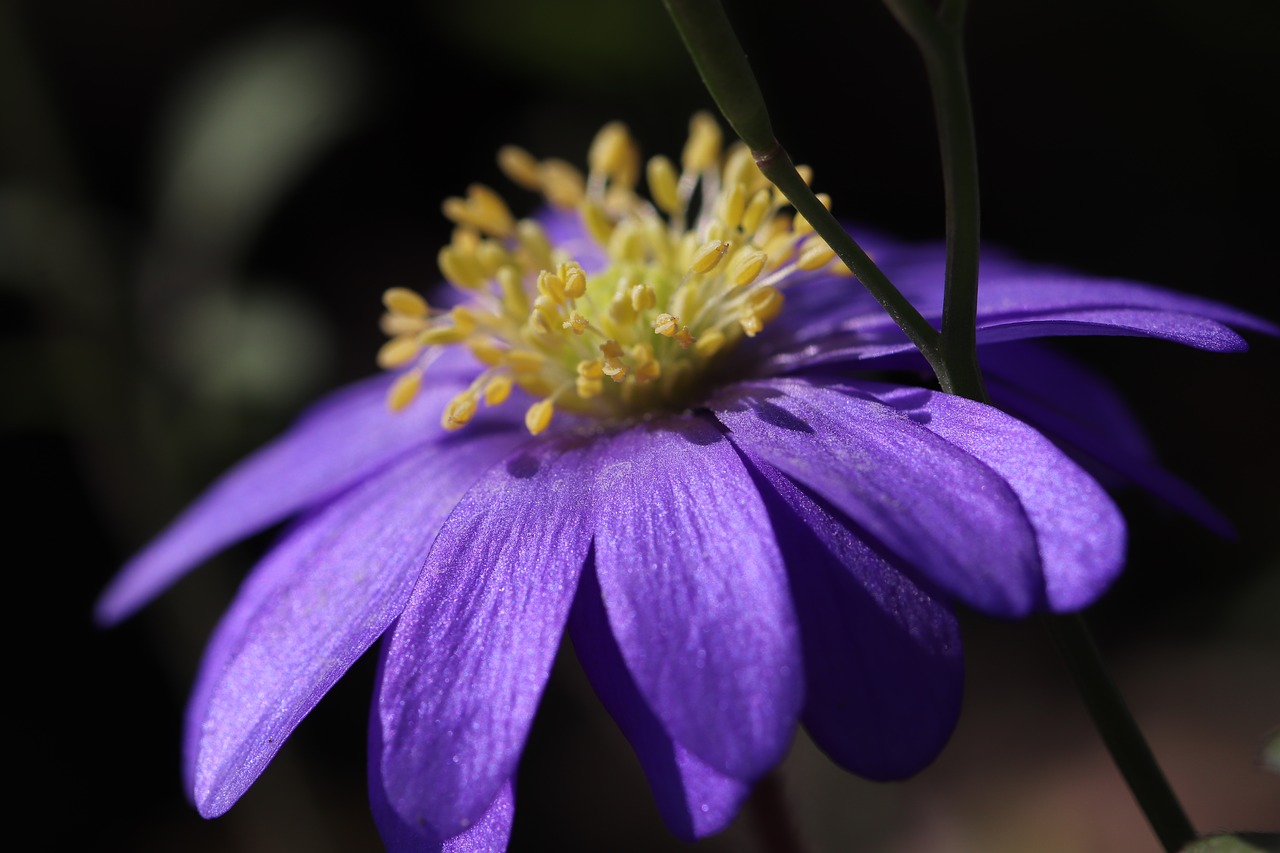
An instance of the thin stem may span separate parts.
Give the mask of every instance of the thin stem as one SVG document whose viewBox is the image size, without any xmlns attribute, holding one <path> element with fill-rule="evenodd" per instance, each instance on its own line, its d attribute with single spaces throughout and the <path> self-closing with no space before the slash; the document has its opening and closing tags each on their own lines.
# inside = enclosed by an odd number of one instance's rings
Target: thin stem
<svg viewBox="0 0 1280 853">
<path fill-rule="evenodd" d="M 1195 832 L 1150 748 L 1101 658 L 1087 626 L 1080 616 L 1045 616 L 1043 621 L 1054 643 L 1064 660 L 1100 735 L 1139 805 L 1167 853 L 1174 853 L 1195 839 Z"/>
<path fill-rule="evenodd" d="M 938 376 L 945 391 L 978 400 L 985 400 L 985 390 L 977 359 L 976 332 L 980 230 L 980 204 L 976 142 L 963 48 L 964 0 L 948 0 L 936 15 L 922 0 L 883 0 L 915 42 L 924 60 L 932 95 L 939 136 L 945 192 L 947 257 L 941 347 L 947 377 Z"/>
<path fill-rule="evenodd" d="M 949 380 L 941 356 L 939 332 L 902 295 L 818 199 L 800 177 L 786 151 L 775 138 L 763 96 L 719 0 L 663 0 L 712 97 L 735 131 L 749 146 L 760 169 L 838 255 L 929 362 L 945 387 Z"/>
</svg>

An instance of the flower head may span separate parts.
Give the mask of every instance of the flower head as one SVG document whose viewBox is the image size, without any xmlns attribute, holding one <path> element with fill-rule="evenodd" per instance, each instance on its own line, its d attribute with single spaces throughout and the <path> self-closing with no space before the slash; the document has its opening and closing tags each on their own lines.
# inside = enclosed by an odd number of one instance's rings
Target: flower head
<svg viewBox="0 0 1280 853">
<path fill-rule="evenodd" d="M 1116 508 L 1092 477 L 1048 438 L 1002 410 L 882 377 L 922 361 L 850 278 L 828 268 L 831 256 L 736 148 L 723 153 L 715 123 L 696 117 L 680 167 L 656 157 L 646 165 L 649 201 L 636 193 L 641 167 L 636 147 L 620 124 L 607 127 L 592 146 L 585 178 L 564 163 L 505 148 L 499 160 L 517 182 L 541 190 L 559 211 L 518 222 L 494 192 L 476 186 L 444 207 L 459 229 L 439 257 L 443 274 L 463 295 L 447 311 L 404 289 L 386 291 L 380 364 L 393 372 L 338 392 L 221 480 L 127 567 L 100 600 L 99 618 L 115 622 L 226 543 L 295 514 L 300 518 L 248 578 L 211 640 L 189 708 L 185 768 L 195 805 L 208 817 L 225 812 L 255 779 L 298 723 L 357 658 L 385 633 L 370 737 L 370 800 L 384 838 L 392 849 L 502 849 L 514 810 L 511 778 L 565 627 L 598 694 L 636 748 L 667 824 L 690 840 L 724 827 L 754 780 L 782 758 L 798 721 L 839 764 L 874 779 L 904 778 L 929 763 L 946 742 L 958 714 L 962 675 L 954 602 L 1002 617 L 1079 609 L 1099 597 L 1121 569 L 1126 531 Z M 1080 333 L 1147 335 L 1220 351 L 1243 347 L 1226 323 L 1275 333 L 1275 328 L 1227 307 L 1130 283 L 1093 281 L 995 256 L 985 261 L 979 330 L 994 392 L 1006 408 L 1039 423 L 1089 465 L 1109 468 L 1215 523 L 1215 515 L 1144 453 L 1136 427 L 1097 378 L 1018 338 Z M 881 264 L 928 317 L 941 310 L 940 252 L 871 239 Z"/>
</svg>

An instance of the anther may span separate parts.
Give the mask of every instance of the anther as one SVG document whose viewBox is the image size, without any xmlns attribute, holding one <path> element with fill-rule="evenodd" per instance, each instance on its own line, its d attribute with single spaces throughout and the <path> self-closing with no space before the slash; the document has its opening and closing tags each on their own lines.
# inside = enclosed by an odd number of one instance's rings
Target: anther
<svg viewBox="0 0 1280 853">
<path fill-rule="evenodd" d="M 691 119 L 688 139 L 681 157 L 682 168 L 688 173 L 700 173 L 714 166 L 719 158 L 722 136 L 719 123 L 706 112 L 699 112 Z"/>
<path fill-rule="evenodd" d="M 384 292 L 382 298 L 384 306 L 390 311 L 401 314 L 417 317 L 425 317 L 429 309 L 427 301 L 417 293 L 409 289 L 401 287 L 393 287 Z"/>
<path fill-rule="evenodd" d="M 704 244 L 694 255 L 690 265 L 690 272 L 697 274 L 703 274 L 708 272 L 716 266 L 727 251 L 729 247 L 728 243 L 713 239 Z"/>
<path fill-rule="evenodd" d="M 653 326 L 655 333 L 667 337 L 671 337 L 676 334 L 679 328 L 679 318 L 667 313 L 661 313 L 655 318 Z"/>
<path fill-rule="evenodd" d="M 421 388 L 422 374 L 421 370 L 412 370 L 399 377 L 392 385 L 388 392 L 387 401 L 388 408 L 393 412 L 399 412 L 408 406 L 417 396 Z"/>
<path fill-rule="evenodd" d="M 678 176 L 670 160 L 661 156 L 655 156 L 647 162 L 647 180 L 651 196 L 656 205 L 667 214 L 673 215 L 681 211 L 682 207 L 678 191 Z"/>
<path fill-rule="evenodd" d="M 455 431 L 462 428 L 473 418 L 478 406 L 477 396 L 471 391 L 467 390 L 454 397 L 446 406 L 442 415 L 441 424 L 444 429 L 451 431 Z"/>
<path fill-rule="evenodd" d="M 405 365 L 414 359 L 421 350 L 421 346 L 413 336 L 399 336 L 386 341 L 380 348 L 376 357 L 376 364 L 383 369 L 391 369 Z"/>
<path fill-rule="evenodd" d="M 531 405 L 525 414 L 525 424 L 529 432 L 533 435 L 538 435 L 547 429 L 554 413 L 554 406 L 551 400 L 543 399 Z"/>
</svg>

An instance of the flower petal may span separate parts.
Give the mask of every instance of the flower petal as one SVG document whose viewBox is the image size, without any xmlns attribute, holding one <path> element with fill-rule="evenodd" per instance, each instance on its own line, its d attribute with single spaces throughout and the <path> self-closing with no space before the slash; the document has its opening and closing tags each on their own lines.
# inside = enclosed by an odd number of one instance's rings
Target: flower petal
<svg viewBox="0 0 1280 853">
<path fill-rule="evenodd" d="M 425 447 L 346 494 L 302 523 L 274 548 L 248 578 L 210 640 L 189 706 L 187 732 L 187 777 L 197 807 L 206 818 L 224 813 L 258 776 L 304 716 L 400 613 L 441 523 L 484 469 L 500 460 L 522 436 L 511 432 Z"/>
<path fill-rule="evenodd" d="M 381 763 L 383 752 L 382 733 L 378 715 L 378 701 L 383 675 L 380 665 L 369 729 L 368 748 L 368 784 L 371 809 L 384 845 L 390 853 L 501 853 L 507 849 L 514 815 L 514 787 L 511 780 L 506 781 L 489 807 L 477 821 L 452 838 L 440 839 L 431 829 L 408 825 L 390 803 L 383 781 Z"/>
<path fill-rule="evenodd" d="M 822 496 L 931 585 L 986 613 L 1008 617 L 1022 617 L 1043 603 L 1044 593 L 1034 532 L 1015 491 L 994 470 L 899 411 L 876 401 L 794 380 L 781 379 L 726 388 L 712 403 L 717 416 L 730 430 L 730 439 L 752 457 L 761 459 Z"/>
<path fill-rule="evenodd" d="M 1118 479 L 1121 485 L 1133 485 L 1144 489 L 1228 539 L 1234 536 L 1233 524 L 1193 488 L 1164 469 L 1156 459 L 1144 433 L 1124 401 L 1105 380 L 1078 364 L 1034 343 L 1014 343 L 984 348 L 982 359 L 987 387 L 994 405 L 1031 424 L 1083 464 L 1093 475 Z"/>
<path fill-rule="evenodd" d="M 913 775 L 933 761 L 949 739 L 959 716 L 963 686 L 963 664 L 959 626 L 949 608 L 916 586 L 855 535 L 825 502 L 812 496 L 771 466 L 762 463 L 758 470 L 763 495 L 789 567 L 792 592 L 801 620 L 807 694 L 803 723 L 816 744 L 846 769 L 873 780 L 895 780 Z"/>
<path fill-rule="evenodd" d="M 798 632 L 781 557 L 769 532 L 767 515 L 744 464 L 713 424 L 698 418 L 672 419 L 638 425 L 611 438 L 600 450 L 596 490 L 596 569 L 610 626 L 637 687 L 672 738 L 718 772 L 746 780 L 758 777 L 782 759 L 793 735 L 803 695 Z"/>
<path fill-rule="evenodd" d="M 1019 498 L 1036 533 L 1049 609 L 1058 612 L 1073 611 L 1094 602 L 1111 584 L 1123 568 L 1127 534 L 1122 516 L 1102 487 L 1039 432 L 993 407 L 940 392 L 858 382 L 855 387 L 873 394 L 878 399 L 901 410 L 950 443 L 976 457 L 1005 479 Z"/>
<path fill-rule="evenodd" d="M 595 511 L 590 502 L 593 448 L 591 439 L 536 440 L 492 469 L 470 490 L 444 524 L 413 593 L 384 650 L 384 670 L 378 717 L 384 745 L 379 766 L 389 799 L 396 812 L 410 825 L 427 827 L 442 837 L 454 835 L 481 817 L 504 782 L 512 776 L 555 653 L 590 542 L 590 528 Z"/>
<path fill-rule="evenodd" d="M 1048 311 L 1029 316 L 979 320 L 977 335 L 979 346 L 1020 339 L 1055 336 L 1135 336 L 1161 339 L 1208 351 L 1221 352 L 1241 352 L 1247 350 L 1247 344 L 1239 334 L 1214 319 L 1179 313 L 1129 309 L 1106 309 L 1091 311 Z"/>
<path fill-rule="evenodd" d="M 307 507 L 325 500 L 412 448 L 443 436 L 438 414 L 463 383 L 451 361 L 428 371 L 429 385 L 413 406 L 393 416 L 386 411 L 385 396 L 393 376 L 380 376 L 337 391 L 305 414 L 291 429 L 232 468 L 119 572 L 99 599 L 95 613 L 99 623 L 111 624 L 126 618 L 192 568 L 231 542 L 270 526 Z"/>
<path fill-rule="evenodd" d="M 720 831 L 732 821 L 750 789 L 747 783 L 716 771 L 671 739 L 635 685 L 608 624 L 593 561 L 588 562 L 570 615 L 569 626 L 576 655 L 601 700 L 635 750 L 648 779 L 664 821 L 674 834 L 689 843 Z"/>
</svg>

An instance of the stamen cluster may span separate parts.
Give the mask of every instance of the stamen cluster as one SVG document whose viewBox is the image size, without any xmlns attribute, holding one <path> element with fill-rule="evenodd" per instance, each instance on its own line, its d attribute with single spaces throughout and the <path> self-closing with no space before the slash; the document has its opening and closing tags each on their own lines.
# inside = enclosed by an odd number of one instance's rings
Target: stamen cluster
<svg viewBox="0 0 1280 853">
<path fill-rule="evenodd" d="M 539 160 L 520 148 L 504 147 L 498 163 L 515 184 L 542 193 L 552 206 L 577 212 L 586 234 L 604 251 L 604 266 L 588 271 L 563 248 L 552 245 L 542 227 L 531 218 L 517 221 L 497 192 L 475 183 L 462 198 L 447 199 L 442 210 L 457 225 L 451 243 L 438 254 L 444 277 L 468 298 L 452 310 L 436 310 L 414 291 L 396 287 L 385 292 L 382 329 L 390 338 L 377 355 L 383 369 L 408 368 L 393 385 L 387 400 L 393 412 L 408 406 L 420 389 L 424 370 L 445 346 L 464 345 L 486 368 L 444 408 L 442 424 L 456 430 L 470 421 L 482 402 L 492 407 L 506 401 L 514 384 L 535 398 L 524 419 L 531 434 L 545 431 L 557 409 L 606 420 L 635 418 L 651 411 L 684 408 L 711 363 L 743 338 L 755 335 L 781 311 L 786 283 L 796 273 L 831 266 L 834 273 L 846 271 L 801 215 L 784 214 L 785 199 L 763 176 L 741 143 L 723 150 L 721 129 L 707 113 L 694 116 L 678 170 L 667 157 L 652 157 L 644 167 L 650 198 L 636 194 L 642 166 L 638 147 L 622 123 L 605 125 L 590 146 L 587 176 L 562 160 Z"/>
</svg>

